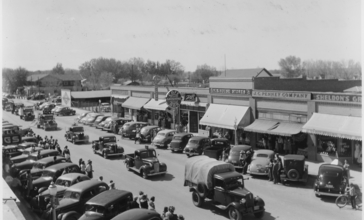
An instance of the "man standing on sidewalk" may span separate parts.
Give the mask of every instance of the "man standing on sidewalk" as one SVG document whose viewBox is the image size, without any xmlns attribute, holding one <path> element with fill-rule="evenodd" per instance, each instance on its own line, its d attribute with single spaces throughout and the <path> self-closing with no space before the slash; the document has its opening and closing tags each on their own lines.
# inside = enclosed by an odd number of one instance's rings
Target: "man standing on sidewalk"
<svg viewBox="0 0 364 220">
<path fill-rule="evenodd" d="M 356 202 L 356 193 L 355 188 L 353 183 L 350 183 L 350 184 L 347 188 L 346 190 L 349 194 L 352 206 L 353 209 L 357 209 Z"/>
</svg>

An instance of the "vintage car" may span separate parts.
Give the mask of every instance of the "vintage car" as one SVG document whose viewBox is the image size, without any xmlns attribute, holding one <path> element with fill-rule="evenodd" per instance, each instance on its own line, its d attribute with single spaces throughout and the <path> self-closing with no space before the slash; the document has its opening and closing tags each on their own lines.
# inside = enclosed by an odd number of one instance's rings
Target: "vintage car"
<svg viewBox="0 0 364 220">
<path fill-rule="evenodd" d="M 50 111 L 52 112 L 50 113 L 54 114 L 56 110 L 60 109 L 61 108 L 65 106 L 62 106 L 58 105 Z"/>
<path fill-rule="evenodd" d="M 58 126 L 56 122 L 55 121 L 54 116 L 51 114 L 43 115 L 45 114 L 39 114 L 38 117 L 37 124 L 37 128 L 43 128 L 45 131 L 50 130 L 57 130 L 57 126 Z"/>
<path fill-rule="evenodd" d="M 140 144 L 141 143 L 151 143 L 152 139 L 152 137 L 156 136 L 156 134 L 162 129 L 157 126 L 151 125 L 153 126 L 146 126 L 141 129 L 140 133 L 140 137 L 137 142 Z"/>
<path fill-rule="evenodd" d="M 3 156 L 7 157 L 10 156 L 11 158 L 17 156 L 21 155 L 23 153 L 22 151 L 24 148 L 22 146 L 18 145 L 6 145 L 8 146 L 3 146 L 2 150 Z"/>
<path fill-rule="evenodd" d="M 84 134 L 84 128 L 81 126 L 71 126 L 66 132 L 65 137 L 67 141 L 70 141 L 75 144 L 80 142 L 87 143 L 89 142 L 89 136 Z"/>
<path fill-rule="evenodd" d="M 210 138 L 201 136 L 194 136 L 189 139 L 188 143 L 184 149 L 183 152 L 189 157 L 202 154 L 204 149 L 212 145 L 211 144 Z"/>
<path fill-rule="evenodd" d="M 74 185 L 80 182 L 90 180 L 90 179 L 87 175 L 78 173 L 68 173 L 58 177 L 58 178 L 54 184 L 55 184 L 57 191 L 56 196 L 58 199 L 62 199 L 64 195 L 65 190 Z M 46 209 L 47 204 L 46 200 L 51 198 L 50 197 L 49 190 L 48 191 L 46 187 L 41 189 L 45 191 L 38 191 L 38 195 L 32 199 L 31 204 L 32 210 L 36 212 L 41 213 L 45 211 Z"/>
<path fill-rule="evenodd" d="M 4 97 L 10 99 L 15 99 L 15 96 L 10 94 L 9 94 Z"/>
<path fill-rule="evenodd" d="M 110 112 L 111 111 L 111 107 L 109 103 L 101 103 L 101 112 Z"/>
<path fill-rule="evenodd" d="M 103 115 L 99 113 L 93 113 L 89 114 L 85 117 L 80 120 L 80 123 L 87 125 L 89 125 L 93 123 L 94 123 L 94 122 L 98 116 L 99 116 Z"/>
<path fill-rule="evenodd" d="M 63 197 L 59 202 L 59 204 L 55 210 L 58 219 L 63 219 L 63 215 L 71 211 L 74 211 L 78 213 L 83 213 L 85 205 L 85 203 L 95 196 L 109 189 L 109 186 L 105 182 L 96 180 L 97 179 L 90 179 L 92 180 L 83 181 L 72 186 L 66 189 Z M 47 213 L 50 215 L 52 212 Z"/>
<path fill-rule="evenodd" d="M 226 210 L 228 213 L 229 219 L 241 220 L 243 215 L 253 213 L 255 217 L 262 218 L 265 213 L 265 203 L 261 198 L 252 194 L 249 190 L 245 188 L 243 176 L 240 173 L 236 172 L 234 166 L 228 163 L 204 156 L 197 156 L 186 160 L 185 169 L 185 177 L 184 186 L 188 186 L 191 193 L 192 191 L 192 201 L 195 206 L 202 207 L 207 198 L 217 209 Z"/>
<path fill-rule="evenodd" d="M 95 121 L 91 124 L 88 125 L 92 126 L 97 127 L 99 123 L 100 123 L 110 117 L 111 116 L 100 115 L 102 116 L 98 116 Z"/>
<path fill-rule="evenodd" d="M 61 106 L 57 108 L 56 106 L 56 111 L 55 109 L 54 113 L 56 116 L 62 115 L 60 116 L 68 116 L 75 115 L 76 113 L 76 111 L 68 107 Z"/>
<path fill-rule="evenodd" d="M 108 132 L 111 132 L 115 134 L 119 134 L 119 132 L 121 128 L 125 123 L 130 122 L 131 122 L 131 119 L 121 118 L 113 118 L 109 123 L 105 123 L 104 127 L 101 129 Z"/>
<path fill-rule="evenodd" d="M 280 178 L 282 182 L 282 184 L 285 184 L 287 180 L 288 181 L 293 181 L 302 182 L 306 184 L 308 180 L 308 165 L 305 164 L 305 156 L 303 155 L 285 155 L 283 160 L 283 164 L 284 168 L 281 173 Z"/>
<path fill-rule="evenodd" d="M 98 124 L 97 124 L 96 128 L 98 129 L 102 129 L 105 125 L 106 124 L 111 122 L 113 118 L 110 116 L 106 116 L 106 118 Z"/>
<path fill-rule="evenodd" d="M 248 166 L 247 173 L 248 173 L 253 176 L 254 175 L 259 175 L 268 176 L 268 165 L 271 159 L 273 159 L 275 154 L 273 150 L 259 149 L 261 150 L 256 150 L 253 155 L 251 163 Z"/>
<path fill-rule="evenodd" d="M 314 184 L 314 190 L 316 197 L 325 196 L 332 196 L 336 197 L 341 195 L 345 193 L 345 188 L 348 183 L 348 179 L 346 170 L 341 166 L 340 165 L 326 164 L 322 164 L 319 168 L 317 178 Z"/>
<path fill-rule="evenodd" d="M 175 152 L 183 152 L 184 149 L 188 143 L 188 142 L 193 135 L 189 133 L 175 133 L 173 137 L 171 143 L 170 141 L 169 148 L 171 149 L 172 153 Z"/>
<path fill-rule="evenodd" d="M 128 210 L 122 213 L 111 219 L 112 220 L 126 220 L 130 219 L 137 220 L 162 220 L 161 216 L 158 212 L 151 210 L 139 208 L 140 209 L 134 209 Z"/>
<path fill-rule="evenodd" d="M 41 176 L 37 179 L 33 180 L 33 189 L 32 191 L 33 195 L 37 195 L 39 192 L 43 192 L 45 190 L 44 189 L 48 188 L 51 182 L 55 182 L 63 173 L 66 168 L 69 171 L 66 173 L 81 173 L 79 166 L 75 164 L 67 162 L 64 163 L 59 163 L 51 166 L 44 169 Z"/>
<path fill-rule="evenodd" d="M 126 122 L 122 127 L 122 134 L 120 134 L 124 137 L 129 137 L 129 139 L 134 139 L 136 135 L 136 129 L 138 125 L 140 130 L 141 129 L 149 124 L 145 122 Z"/>
<path fill-rule="evenodd" d="M 26 177 L 26 173 L 29 169 L 30 170 L 33 180 L 37 179 L 38 178 L 42 175 L 44 169 L 55 164 L 67 162 L 66 160 L 67 159 L 62 156 L 50 156 L 37 160 L 38 161 L 32 160 L 27 160 L 17 164 L 15 164 L 13 168 L 16 170 L 19 170 L 18 175 L 19 179 L 25 179 Z"/>
<path fill-rule="evenodd" d="M 67 213 L 63 215 L 63 220 L 71 220 L 71 217 L 75 217 L 75 219 L 82 220 L 109 220 L 119 214 L 122 213 L 130 208 L 130 204 L 133 200 L 133 196 L 131 192 L 122 190 L 112 189 L 113 190 L 108 190 L 101 193 L 87 201 L 85 205 L 84 214 L 73 211 Z"/>
<path fill-rule="evenodd" d="M 215 139 L 211 139 L 211 145 L 208 147 L 204 149 L 203 154 L 209 157 L 214 158 L 218 160 L 220 160 L 222 156 L 223 151 L 227 149 L 230 149 L 230 141 L 225 138 L 213 138 Z"/>
<path fill-rule="evenodd" d="M 19 109 L 24 107 L 24 104 L 22 103 L 15 103 L 14 106 L 15 106 L 15 110 L 14 110 L 13 114 L 18 115 L 19 115 Z"/>
<path fill-rule="evenodd" d="M 6 104 L 5 109 L 5 111 L 9 111 L 8 112 L 12 111 L 14 103 L 10 101 L 12 101 L 13 100 L 9 100 Z"/>
<path fill-rule="evenodd" d="M 38 145 L 38 139 L 36 137 L 32 136 L 28 137 L 30 136 L 25 136 L 23 137 L 22 137 L 21 141 L 23 142 L 21 143 L 30 142 L 37 143 Z"/>
<path fill-rule="evenodd" d="M 117 145 L 117 141 L 115 136 L 103 136 L 98 138 L 100 139 L 92 141 L 92 147 L 95 154 L 97 153 L 101 154 L 104 158 L 108 158 L 110 156 L 123 156 L 124 151 L 123 147 Z"/>
<path fill-rule="evenodd" d="M 22 119 L 26 121 L 33 121 L 35 118 L 33 107 L 25 107 L 20 115 L 20 119 Z"/>
<path fill-rule="evenodd" d="M 173 137 L 176 132 L 176 130 L 164 129 L 166 130 L 163 130 L 159 131 L 152 141 L 152 145 L 158 148 L 168 148 L 168 146 L 172 140 Z"/>
<path fill-rule="evenodd" d="M 44 113 L 44 111 L 51 112 L 51 110 L 55 108 L 56 106 L 56 104 L 52 103 L 48 103 L 50 102 L 46 103 L 45 103 L 39 106 L 39 110 L 43 111 Z M 46 114 L 45 112 L 44 114 Z"/>
<path fill-rule="evenodd" d="M 251 151 L 252 147 L 249 145 L 235 145 L 237 146 L 232 146 L 229 152 L 228 153 L 228 158 L 226 162 L 234 165 L 235 169 L 242 169 L 242 165 L 239 159 L 240 159 L 240 153 L 243 151 L 245 154 L 247 151 Z"/>
<path fill-rule="evenodd" d="M 80 114 L 76 119 L 76 121 L 80 122 L 81 119 L 92 113 L 93 112 L 87 112 Z"/>
<path fill-rule="evenodd" d="M 145 149 L 139 149 L 134 152 L 134 154 L 125 154 L 126 158 L 124 162 L 126 165 L 126 167 L 129 171 L 132 170 L 136 172 L 146 179 L 150 176 L 159 175 L 163 175 L 167 172 L 167 168 L 166 164 L 159 162 L 156 152 L 153 148 L 149 148 L 148 146 L 145 146 Z"/>
<path fill-rule="evenodd" d="M 33 158 L 34 153 L 36 156 L 38 153 L 38 151 L 43 151 L 44 149 L 40 147 L 31 147 L 37 145 L 33 143 L 21 143 L 21 145 L 28 144 L 29 147 L 23 147 L 23 149 L 19 149 L 22 153 L 23 154 L 13 157 L 10 159 L 13 164 L 19 163 L 25 161 L 30 158 Z"/>
</svg>

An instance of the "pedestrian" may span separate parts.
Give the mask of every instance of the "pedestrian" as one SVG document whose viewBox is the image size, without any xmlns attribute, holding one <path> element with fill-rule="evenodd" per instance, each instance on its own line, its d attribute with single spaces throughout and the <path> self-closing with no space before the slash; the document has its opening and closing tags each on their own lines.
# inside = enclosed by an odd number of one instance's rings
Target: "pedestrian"
<svg viewBox="0 0 364 220">
<path fill-rule="evenodd" d="M 345 169 L 348 181 L 349 183 L 350 176 L 350 172 L 349 168 L 350 166 L 347 161 L 346 159 L 344 162 L 343 168 Z"/>
<path fill-rule="evenodd" d="M 100 176 L 98 179 L 98 181 L 103 182 L 103 176 Z"/>
<path fill-rule="evenodd" d="M 123 139 L 124 135 L 123 137 L 123 127 L 122 125 L 118 133 L 121 135 L 121 139 Z"/>
<path fill-rule="evenodd" d="M 27 183 L 26 187 L 27 189 L 26 197 L 27 197 L 31 196 L 29 195 L 32 188 L 33 188 L 33 183 L 32 185 L 33 180 L 30 170 L 28 170 L 27 173 L 26 177 Z"/>
<path fill-rule="evenodd" d="M 82 160 L 80 166 L 80 171 L 84 174 L 86 174 L 86 168 L 85 161 Z"/>
<path fill-rule="evenodd" d="M 277 178 L 278 178 L 277 180 L 280 184 L 281 182 L 280 177 L 281 171 L 283 168 L 283 164 L 281 158 L 280 158 L 278 153 L 276 153 L 275 156 L 276 159 L 278 164 L 278 169 Z"/>
<path fill-rule="evenodd" d="M 81 169 L 81 165 L 83 160 L 81 157 L 79 160 L 79 166 Z"/>
<path fill-rule="evenodd" d="M 66 159 L 67 161 L 71 162 L 70 156 L 70 152 L 68 148 L 68 146 L 65 146 L 64 150 L 63 151 L 63 155 Z"/>
<path fill-rule="evenodd" d="M 140 132 L 141 128 L 140 130 L 139 125 L 135 125 L 137 126 L 136 129 L 136 135 L 134 140 L 135 140 L 134 144 L 136 144 L 136 143 L 140 138 L 140 134 L 141 136 Z"/>
<path fill-rule="evenodd" d="M 170 206 L 168 209 L 168 211 L 166 215 L 167 216 L 169 220 L 178 220 L 178 216 L 174 213 L 175 209 L 175 208 L 174 206 Z"/>
<path fill-rule="evenodd" d="M 93 177 L 93 173 L 92 175 L 93 170 L 92 165 L 92 161 L 90 160 L 88 160 L 88 163 L 86 167 L 86 173 L 88 177 L 92 179 Z"/>
<path fill-rule="evenodd" d="M 37 158 L 39 161 L 41 158 L 40 151 L 38 151 Z"/>
<path fill-rule="evenodd" d="M 161 215 L 162 219 L 166 218 L 167 217 L 168 207 L 164 207 L 164 208 Z"/>
<path fill-rule="evenodd" d="M 145 194 L 143 194 L 140 200 L 140 204 L 141 208 L 148 209 L 148 200 L 149 202 L 147 195 Z"/>
<path fill-rule="evenodd" d="M 270 161 L 267 166 L 268 168 L 268 173 L 269 181 L 273 181 L 273 171 L 272 173 L 273 169 L 273 159 L 270 159 Z"/>
<path fill-rule="evenodd" d="M 263 137 L 262 140 L 263 149 L 267 149 L 267 142 L 265 137 Z"/>
<path fill-rule="evenodd" d="M 63 155 L 63 153 L 59 145 L 57 145 L 57 149 L 60 155 Z"/>
<path fill-rule="evenodd" d="M 144 192 L 143 191 L 139 191 L 139 195 L 138 200 L 140 204 L 140 201 L 142 197 L 144 194 Z"/>
<path fill-rule="evenodd" d="M 155 202 L 154 204 L 155 200 L 155 198 L 153 195 L 150 199 L 149 204 L 149 208 L 150 210 L 154 210 L 155 212 Z"/>
<path fill-rule="evenodd" d="M 53 164 L 56 164 L 57 158 L 57 156 L 54 156 L 53 159 Z"/>
<path fill-rule="evenodd" d="M 109 188 L 109 190 L 114 189 L 115 189 L 115 184 L 112 179 L 111 181 L 110 179 L 110 183 L 108 184 Z"/>
<path fill-rule="evenodd" d="M 134 197 L 134 198 L 130 205 L 130 209 L 139 208 L 140 208 L 140 206 L 138 202 L 138 197 Z"/>
<path fill-rule="evenodd" d="M 346 192 L 348 192 L 348 194 L 350 197 L 351 202 L 352 206 L 353 209 L 357 209 L 356 202 L 356 191 L 353 183 L 349 183 L 351 184 L 346 187 Z"/>
<path fill-rule="evenodd" d="M 48 140 L 45 144 L 45 149 L 50 149 L 50 146 Z"/>
<path fill-rule="evenodd" d="M 279 164 L 277 160 L 275 159 L 273 162 L 272 172 L 273 176 L 273 183 L 276 184 L 278 183 L 278 176 Z"/>
</svg>

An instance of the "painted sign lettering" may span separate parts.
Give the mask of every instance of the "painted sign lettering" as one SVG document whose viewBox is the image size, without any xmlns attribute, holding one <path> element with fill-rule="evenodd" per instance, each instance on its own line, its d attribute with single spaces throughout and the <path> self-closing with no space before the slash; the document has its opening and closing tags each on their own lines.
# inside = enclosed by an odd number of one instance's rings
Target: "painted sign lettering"
<svg viewBox="0 0 364 220">
<path fill-rule="evenodd" d="M 232 94 L 247 95 L 251 95 L 252 91 L 253 90 L 247 89 L 234 89 L 218 88 L 210 88 L 210 93 L 221 94 Z"/>
<path fill-rule="evenodd" d="M 252 92 L 252 96 L 255 97 L 261 97 L 278 98 L 287 99 L 304 100 L 310 100 L 311 98 L 311 94 L 309 93 L 291 92 L 270 91 L 258 91 L 256 90 Z"/>
<path fill-rule="evenodd" d="M 195 94 L 185 94 L 184 97 L 184 101 L 188 101 L 192 102 L 196 101 L 196 99 L 197 95 Z"/>
<path fill-rule="evenodd" d="M 362 101 L 362 97 L 358 95 L 351 95 L 333 94 L 328 94 L 322 93 L 324 94 L 313 94 L 313 100 L 327 101 L 340 102 L 344 102 L 361 103 Z"/>
</svg>

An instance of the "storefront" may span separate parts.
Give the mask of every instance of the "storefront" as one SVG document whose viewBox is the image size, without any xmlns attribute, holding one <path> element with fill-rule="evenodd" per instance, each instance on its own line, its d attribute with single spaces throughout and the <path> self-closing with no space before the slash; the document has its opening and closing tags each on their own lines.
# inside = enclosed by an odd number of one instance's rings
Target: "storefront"
<svg viewBox="0 0 364 220">
<path fill-rule="evenodd" d="M 151 117 L 150 111 L 148 111 L 142 107 L 151 99 L 145 98 L 133 97 L 129 97 L 122 105 L 122 106 L 124 109 L 124 117 L 130 119 L 134 120 L 132 121 L 137 121 L 148 122 L 148 121 Z"/>
<path fill-rule="evenodd" d="M 199 122 L 204 115 L 206 110 L 207 103 L 201 102 L 201 101 L 197 94 L 191 93 L 185 93 L 179 109 L 180 114 L 180 118 L 179 118 L 182 129 L 184 132 L 195 133 L 199 133 L 199 130 L 205 130 L 205 126 L 201 125 L 200 124 Z M 205 133 L 201 133 L 201 135 L 206 135 Z"/>
<path fill-rule="evenodd" d="M 112 95 L 111 98 L 112 96 L 111 106 L 112 116 L 119 117 L 123 117 L 125 116 L 124 111 L 124 109 L 122 105 L 128 98 L 130 96 L 126 95 Z"/>
<path fill-rule="evenodd" d="M 158 126 L 164 129 L 170 129 L 175 127 L 173 121 L 173 112 L 175 112 L 175 117 L 177 113 L 177 112 L 170 109 L 167 104 L 165 99 L 158 99 L 158 101 L 154 100 L 156 99 L 151 99 L 147 104 L 143 106 L 145 110 L 149 110 L 149 111 L 151 115 L 150 119 L 148 120 L 149 124 Z"/>
</svg>

